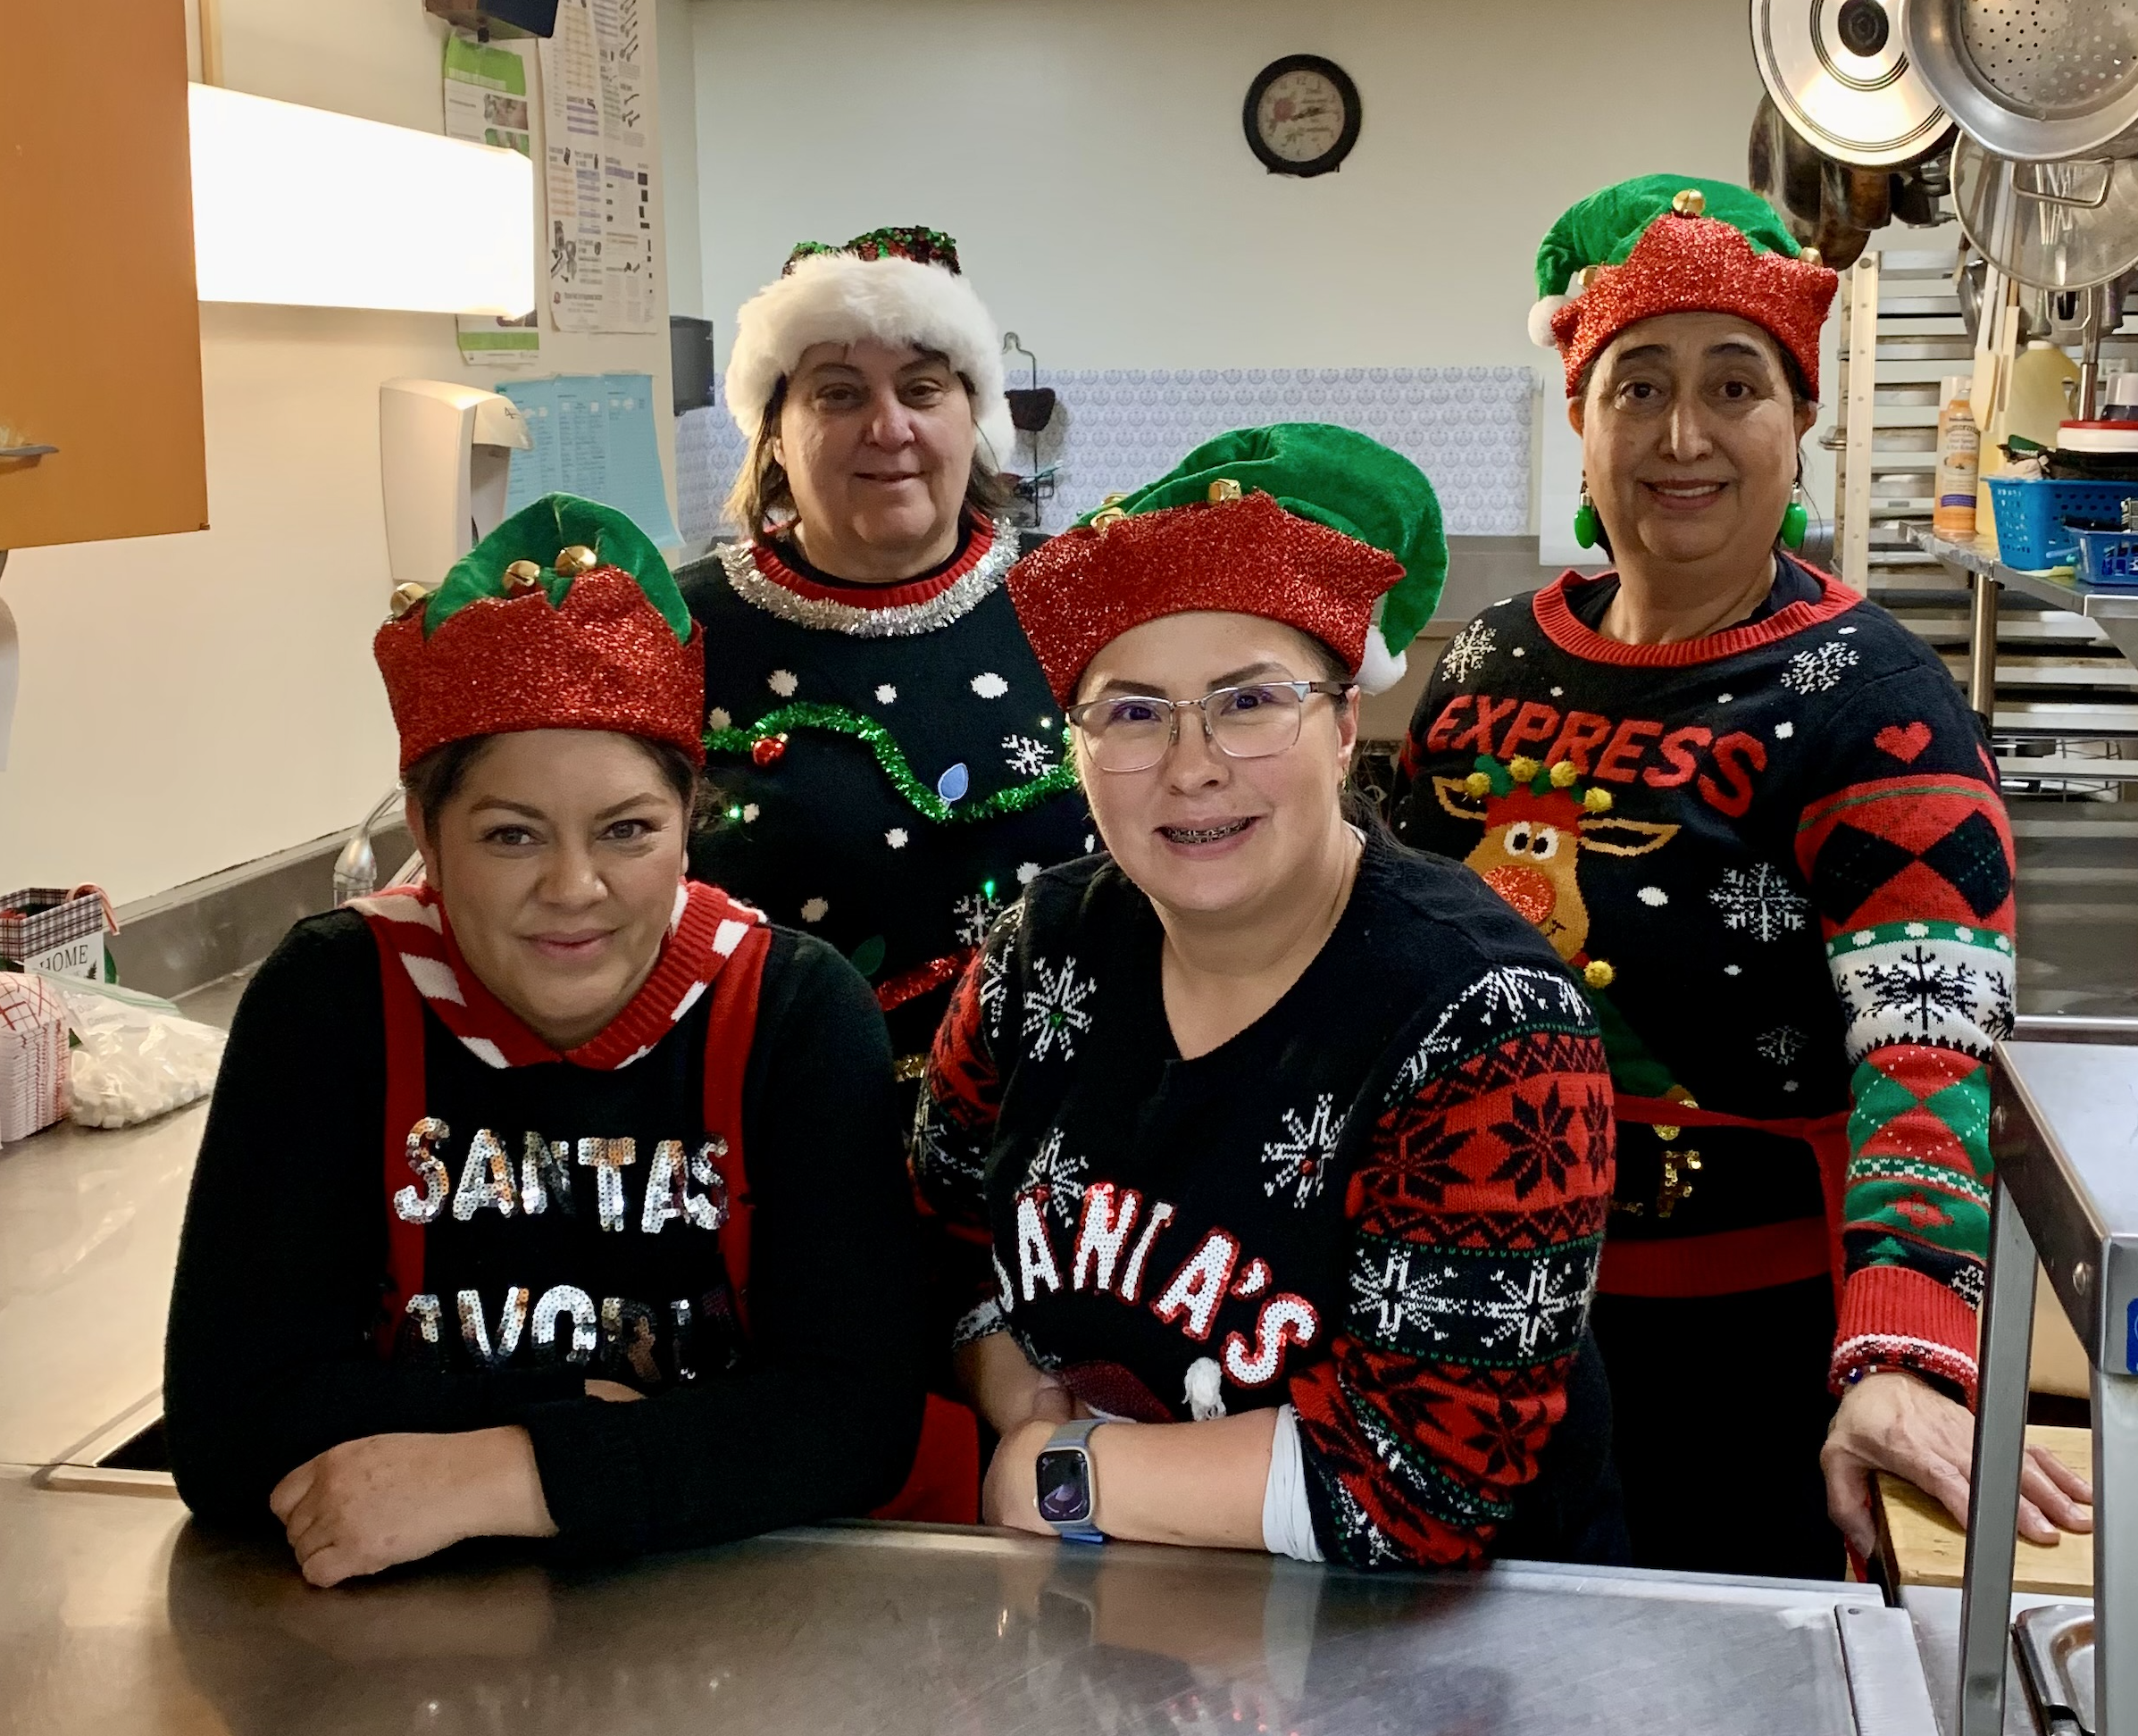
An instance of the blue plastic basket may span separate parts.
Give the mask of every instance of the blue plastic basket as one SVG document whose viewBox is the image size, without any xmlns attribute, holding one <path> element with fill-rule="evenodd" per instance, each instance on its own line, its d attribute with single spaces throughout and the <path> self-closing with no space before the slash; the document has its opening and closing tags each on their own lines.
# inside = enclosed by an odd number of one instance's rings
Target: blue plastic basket
<svg viewBox="0 0 2138 1736">
<path fill-rule="evenodd" d="M 1983 479 L 1993 503 L 2000 559 L 2009 566 L 2024 570 L 2040 570 L 2076 562 L 2076 533 L 2067 527 L 2072 520 L 2104 527 L 2120 524 L 2122 501 L 2138 496 L 2138 483 L 2080 481 L 1992 477 Z"/>
<path fill-rule="evenodd" d="M 2086 530 L 2075 532 L 2078 552 L 2077 575 L 2089 584 L 2138 588 L 2138 532 Z"/>
</svg>

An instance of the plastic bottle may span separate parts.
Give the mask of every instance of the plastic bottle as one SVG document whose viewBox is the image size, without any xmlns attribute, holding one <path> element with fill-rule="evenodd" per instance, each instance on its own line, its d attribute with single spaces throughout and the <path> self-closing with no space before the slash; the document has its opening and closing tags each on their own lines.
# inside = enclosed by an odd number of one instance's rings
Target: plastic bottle
<svg viewBox="0 0 2138 1736">
<path fill-rule="evenodd" d="M 1975 532 L 1981 438 L 1970 407 L 1972 380 L 1965 375 L 1946 378 L 1942 388 L 1942 405 L 1938 418 L 1937 458 L 1933 528 L 1937 536 L 1951 538 L 1972 538 Z"/>
</svg>

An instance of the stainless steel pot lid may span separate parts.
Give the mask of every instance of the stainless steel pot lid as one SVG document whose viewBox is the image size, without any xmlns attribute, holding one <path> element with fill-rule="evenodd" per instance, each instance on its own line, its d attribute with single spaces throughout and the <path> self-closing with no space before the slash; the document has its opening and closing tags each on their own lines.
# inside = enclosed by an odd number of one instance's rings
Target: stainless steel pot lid
<svg viewBox="0 0 2138 1736">
<path fill-rule="evenodd" d="M 2138 266 L 2138 158 L 2097 157 L 2055 163 L 2008 161 L 1964 136 L 1954 146 L 1951 172 L 1954 205 L 1968 243 L 2000 270 L 2023 284 L 2050 289 L 2082 289 L 2109 282 Z"/>
<path fill-rule="evenodd" d="M 1756 63 L 1768 92 L 1788 125 L 1825 156 L 1859 167 L 1887 167 L 1912 162 L 1939 146 L 1951 123 L 1936 96 L 1913 68 L 1906 50 L 1900 14 L 1910 0 L 1750 0 L 1750 27 Z"/>
<path fill-rule="evenodd" d="M 1963 130 L 1990 150 L 2014 160 L 2047 161 L 2098 153 L 2138 154 L 2138 11 L 2125 0 L 1913 0 L 1901 21 L 1908 54 L 1918 72 Z"/>
</svg>

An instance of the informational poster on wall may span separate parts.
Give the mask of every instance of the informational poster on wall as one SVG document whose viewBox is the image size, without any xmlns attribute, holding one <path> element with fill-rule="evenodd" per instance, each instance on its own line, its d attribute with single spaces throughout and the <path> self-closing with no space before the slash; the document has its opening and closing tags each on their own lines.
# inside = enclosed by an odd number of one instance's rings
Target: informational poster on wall
<svg viewBox="0 0 2138 1736">
<path fill-rule="evenodd" d="M 658 547 L 673 549 L 682 544 L 668 506 L 658 449 L 653 380 L 645 373 L 594 374 L 502 381 L 498 389 L 519 407 L 533 441 L 530 448 L 512 454 L 505 508 L 510 513 L 551 492 L 563 491 L 605 503 L 629 515 Z"/>
<path fill-rule="evenodd" d="M 447 37 L 444 54 L 444 121 L 447 136 L 532 155 L 528 63 L 513 47 L 483 43 L 456 30 Z M 530 365 L 539 362 L 540 337 L 538 310 L 530 309 L 520 318 L 477 315 L 457 316 L 458 341 L 463 361 L 470 365 Z"/>
<path fill-rule="evenodd" d="M 650 333 L 656 329 L 651 202 L 652 166 L 646 124 L 647 100 L 642 45 L 641 0 L 560 0 L 554 35 L 540 43 L 546 135 L 545 167 L 551 321 L 556 330 L 625 333 Z"/>
</svg>

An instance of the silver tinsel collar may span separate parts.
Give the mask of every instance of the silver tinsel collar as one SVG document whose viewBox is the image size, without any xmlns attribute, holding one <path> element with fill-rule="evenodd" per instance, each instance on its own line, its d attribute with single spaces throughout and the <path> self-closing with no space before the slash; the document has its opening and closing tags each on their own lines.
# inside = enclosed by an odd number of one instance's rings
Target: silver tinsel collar
<svg viewBox="0 0 2138 1736">
<path fill-rule="evenodd" d="M 812 629 L 834 630 L 863 638 L 913 637 L 933 630 L 962 618 L 998 588 L 1017 557 L 1017 531 L 1010 520 L 995 519 L 993 544 L 968 572 L 923 602 L 886 607 L 864 607 L 818 597 L 806 597 L 763 574 L 756 564 L 754 544 L 745 540 L 722 546 L 716 553 L 731 584 L 743 599 L 784 621 Z"/>
</svg>

